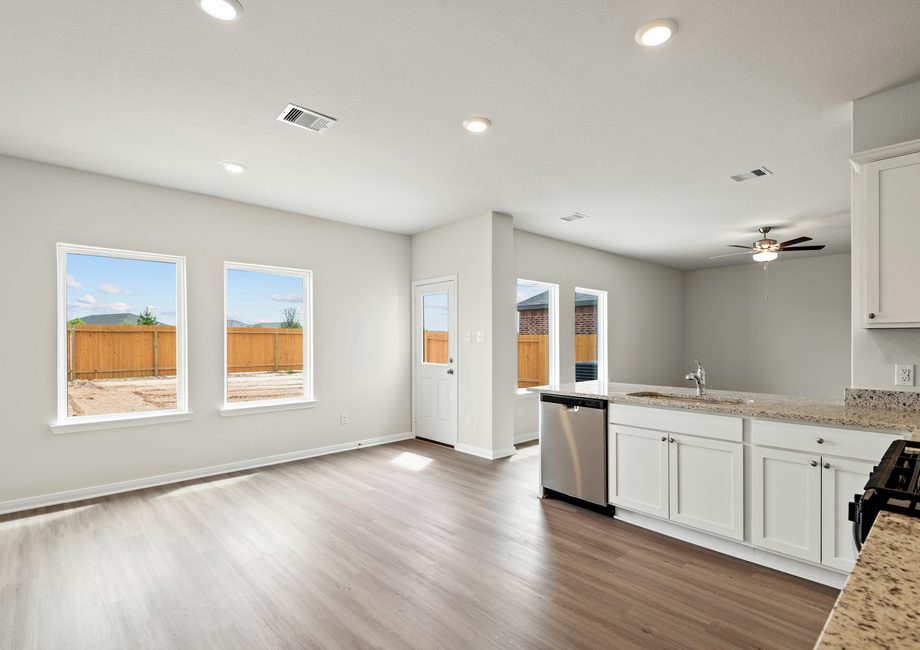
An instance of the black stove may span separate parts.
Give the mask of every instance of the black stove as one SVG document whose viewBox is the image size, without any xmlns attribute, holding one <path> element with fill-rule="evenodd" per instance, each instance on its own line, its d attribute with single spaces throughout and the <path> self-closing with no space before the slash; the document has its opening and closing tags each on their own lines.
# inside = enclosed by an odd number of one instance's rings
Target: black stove
<svg viewBox="0 0 920 650">
<path fill-rule="evenodd" d="M 854 502 L 849 504 L 848 519 L 854 523 L 854 537 L 857 547 L 861 548 L 879 512 L 886 511 L 893 512 L 920 519 L 920 442 L 898 440 L 891 444 L 878 465 L 874 469 L 866 485 L 864 494 L 854 496 Z"/>
</svg>

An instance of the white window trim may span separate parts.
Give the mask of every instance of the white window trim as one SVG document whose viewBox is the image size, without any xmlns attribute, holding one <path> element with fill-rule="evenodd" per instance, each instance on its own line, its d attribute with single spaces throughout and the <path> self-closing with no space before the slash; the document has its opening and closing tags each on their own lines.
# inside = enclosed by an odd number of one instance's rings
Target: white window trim
<svg viewBox="0 0 920 650">
<path fill-rule="evenodd" d="M 58 311 L 56 320 L 58 357 L 57 362 L 57 390 L 58 412 L 57 422 L 51 424 L 52 432 L 56 434 L 116 428 L 190 420 L 193 414 L 188 410 L 187 326 L 186 315 L 186 282 L 185 257 L 87 246 L 57 243 L 57 285 Z M 68 254 L 74 254 L 170 263 L 176 265 L 176 350 L 177 408 L 150 411 L 71 417 L 67 416 L 67 306 L 66 263 Z"/>
<path fill-rule="evenodd" d="M 221 417 L 290 410 L 315 407 L 318 402 L 313 395 L 313 334 L 312 271 L 308 270 L 235 262 L 223 262 L 224 303 L 222 317 L 223 345 L 223 405 L 219 410 Z M 233 270 L 284 275 L 302 278 L 303 284 L 303 387 L 303 396 L 295 398 L 228 403 L 227 315 L 228 270 Z"/>
<path fill-rule="evenodd" d="M 597 319 L 597 329 L 598 333 L 597 344 L 598 370 L 598 377 L 597 381 L 604 383 L 609 381 L 608 377 L 607 330 L 607 292 L 605 291 L 576 287 L 575 292 L 593 295 L 597 296 L 598 300 Z"/>
<path fill-rule="evenodd" d="M 549 385 L 559 385 L 559 285 L 523 279 L 517 279 L 517 285 L 532 286 L 549 290 L 548 307 L 548 321 L 550 328 L 550 333 L 548 339 Z M 535 393 L 530 393 L 527 388 L 516 388 L 516 395 L 535 395 Z"/>
</svg>

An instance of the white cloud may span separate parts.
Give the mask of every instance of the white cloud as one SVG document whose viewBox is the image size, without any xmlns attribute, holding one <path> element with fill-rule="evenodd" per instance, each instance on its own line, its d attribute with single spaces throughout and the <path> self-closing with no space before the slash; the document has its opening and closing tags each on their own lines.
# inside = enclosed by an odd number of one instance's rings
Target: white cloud
<svg viewBox="0 0 920 650">
<path fill-rule="evenodd" d="M 78 297 L 78 302 L 87 304 L 88 305 L 95 304 L 96 302 L 95 298 L 91 294 L 87 294 L 79 299 Z"/>
<path fill-rule="evenodd" d="M 303 293 L 299 293 L 297 294 L 269 294 L 268 298 L 274 301 L 283 302 L 303 302 Z"/>
<path fill-rule="evenodd" d="M 105 283 L 101 283 L 98 288 L 99 291 L 108 295 L 117 294 L 129 294 L 132 292 L 125 290 L 123 290 L 116 286 L 111 284 Z"/>
<path fill-rule="evenodd" d="M 83 286 L 75 280 L 73 275 L 67 275 L 66 280 L 67 287 L 71 289 L 83 289 Z"/>
</svg>

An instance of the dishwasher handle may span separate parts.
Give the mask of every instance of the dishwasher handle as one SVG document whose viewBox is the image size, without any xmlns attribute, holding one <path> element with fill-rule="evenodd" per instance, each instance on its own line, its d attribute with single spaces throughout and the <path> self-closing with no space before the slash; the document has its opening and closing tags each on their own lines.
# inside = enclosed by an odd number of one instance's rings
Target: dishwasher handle
<svg viewBox="0 0 920 650">
<path fill-rule="evenodd" d="M 576 412 L 580 409 L 578 405 L 563 405 L 564 410 L 572 412 Z"/>
</svg>

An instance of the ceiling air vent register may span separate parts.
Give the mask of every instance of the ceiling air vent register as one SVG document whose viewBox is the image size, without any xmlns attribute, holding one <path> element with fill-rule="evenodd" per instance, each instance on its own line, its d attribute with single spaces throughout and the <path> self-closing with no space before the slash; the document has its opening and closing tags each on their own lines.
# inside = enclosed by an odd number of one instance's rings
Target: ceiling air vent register
<svg viewBox="0 0 920 650">
<path fill-rule="evenodd" d="M 567 216 L 560 217 L 561 220 L 569 222 L 577 220 L 589 218 L 587 216 L 579 213 L 574 213 Z"/>
<path fill-rule="evenodd" d="M 295 105 L 289 104 L 281 114 L 277 118 L 278 121 L 286 122 L 315 133 L 322 133 L 336 123 L 335 119 Z"/>
<path fill-rule="evenodd" d="M 768 175 L 772 175 L 772 172 L 765 167 L 761 167 L 747 172 L 730 176 L 733 181 L 739 182 Z"/>
</svg>

